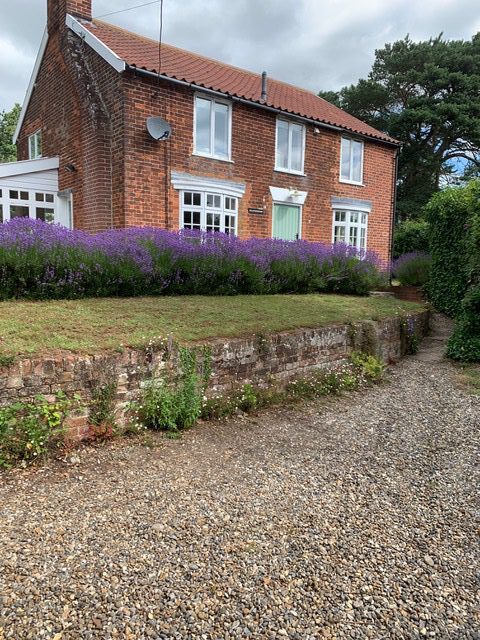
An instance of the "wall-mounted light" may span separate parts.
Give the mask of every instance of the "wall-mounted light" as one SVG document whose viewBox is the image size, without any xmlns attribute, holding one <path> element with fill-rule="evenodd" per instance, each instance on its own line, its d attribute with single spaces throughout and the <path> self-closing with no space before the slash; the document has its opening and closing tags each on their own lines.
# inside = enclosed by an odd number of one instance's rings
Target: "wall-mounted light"
<svg viewBox="0 0 480 640">
<path fill-rule="evenodd" d="M 66 165 L 65 166 L 65 170 L 70 173 L 74 173 L 76 170 L 76 168 L 74 164 L 70 163 Z"/>
</svg>

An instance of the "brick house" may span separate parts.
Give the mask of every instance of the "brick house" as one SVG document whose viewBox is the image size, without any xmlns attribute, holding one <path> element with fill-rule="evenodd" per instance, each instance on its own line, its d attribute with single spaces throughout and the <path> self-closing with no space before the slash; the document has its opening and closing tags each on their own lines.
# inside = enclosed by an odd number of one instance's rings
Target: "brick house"
<svg viewBox="0 0 480 640">
<path fill-rule="evenodd" d="M 92 18 L 92 0 L 48 0 L 48 23 L 15 136 L 18 152 L 16 187 L 9 190 L 9 166 L 0 164 L 0 202 L 5 220 L 14 215 L 45 216 L 46 211 L 61 223 L 92 231 L 115 227 L 151 225 L 169 229 L 198 228 L 236 233 L 241 237 L 300 238 L 322 242 L 343 241 L 374 250 L 386 261 L 390 255 L 396 172 L 397 142 L 306 90 L 166 45 L 159 50 L 158 43 Z M 158 116 L 171 125 L 171 138 L 158 141 L 150 136 L 145 125 L 151 116 Z M 45 171 L 52 180 L 49 189 L 40 187 Z M 22 191 L 22 180 L 35 184 Z"/>
</svg>

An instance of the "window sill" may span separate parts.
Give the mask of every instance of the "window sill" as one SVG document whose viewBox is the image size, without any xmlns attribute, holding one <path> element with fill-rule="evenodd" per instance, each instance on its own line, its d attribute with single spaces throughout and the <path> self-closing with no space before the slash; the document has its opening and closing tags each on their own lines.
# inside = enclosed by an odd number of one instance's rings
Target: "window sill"
<svg viewBox="0 0 480 640">
<path fill-rule="evenodd" d="M 340 178 L 339 181 L 340 183 L 347 184 L 364 187 L 366 185 L 362 182 L 358 182 L 344 179 Z"/>
<path fill-rule="evenodd" d="M 306 174 L 303 172 L 296 171 L 284 169 L 282 169 L 275 167 L 274 170 L 275 172 L 288 174 L 289 175 L 296 175 L 302 177 L 306 177 Z"/>
<path fill-rule="evenodd" d="M 193 151 L 192 156 L 205 158 L 207 159 L 219 161 L 233 164 L 235 162 L 232 160 L 227 158 L 205 154 L 198 152 L 194 152 Z"/>
</svg>

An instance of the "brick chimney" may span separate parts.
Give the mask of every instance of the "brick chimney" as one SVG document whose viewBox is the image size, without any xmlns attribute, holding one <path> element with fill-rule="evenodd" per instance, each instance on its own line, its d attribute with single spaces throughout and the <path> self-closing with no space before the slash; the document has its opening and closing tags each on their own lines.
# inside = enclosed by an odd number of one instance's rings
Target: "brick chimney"
<svg viewBox="0 0 480 640">
<path fill-rule="evenodd" d="M 48 28 L 48 32 L 51 36 L 56 31 L 63 28 L 65 24 L 65 18 L 68 13 L 77 19 L 92 20 L 92 0 L 47 0 L 47 9 L 48 15 L 47 20 Z"/>
</svg>

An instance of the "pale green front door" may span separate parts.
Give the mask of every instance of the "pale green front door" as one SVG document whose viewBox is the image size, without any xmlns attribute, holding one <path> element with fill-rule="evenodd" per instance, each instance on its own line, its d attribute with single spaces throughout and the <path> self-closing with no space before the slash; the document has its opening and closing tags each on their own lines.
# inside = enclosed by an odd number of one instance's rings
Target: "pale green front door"
<svg viewBox="0 0 480 640">
<path fill-rule="evenodd" d="M 300 207 L 296 206 L 280 204 L 274 204 L 273 217 L 273 237 L 279 239 L 290 241 L 298 240 L 300 236 Z"/>
</svg>

